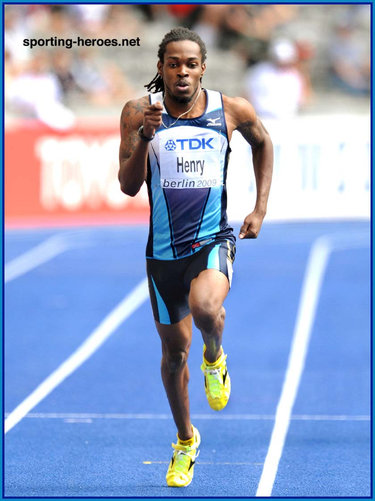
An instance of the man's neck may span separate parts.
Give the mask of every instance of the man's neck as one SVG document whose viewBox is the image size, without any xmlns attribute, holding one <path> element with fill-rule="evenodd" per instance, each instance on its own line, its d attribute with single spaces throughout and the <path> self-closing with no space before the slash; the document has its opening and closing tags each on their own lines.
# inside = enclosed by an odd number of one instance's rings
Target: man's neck
<svg viewBox="0 0 375 501">
<path fill-rule="evenodd" d="M 173 96 L 166 91 L 163 101 L 169 113 L 173 116 L 178 116 L 186 113 L 183 118 L 188 118 L 198 116 L 202 113 L 205 107 L 205 95 L 202 88 L 199 86 L 196 91 L 188 102 L 181 102 Z"/>
</svg>

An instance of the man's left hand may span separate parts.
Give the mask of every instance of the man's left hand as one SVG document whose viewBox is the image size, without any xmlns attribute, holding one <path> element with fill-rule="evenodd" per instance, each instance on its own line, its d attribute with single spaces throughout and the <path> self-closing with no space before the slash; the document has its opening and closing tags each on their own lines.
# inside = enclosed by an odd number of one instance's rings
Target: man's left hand
<svg viewBox="0 0 375 501">
<path fill-rule="evenodd" d="M 254 211 L 248 215 L 245 219 L 243 224 L 240 230 L 239 239 L 252 239 L 257 238 L 261 228 L 264 216 Z"/>
</svg>

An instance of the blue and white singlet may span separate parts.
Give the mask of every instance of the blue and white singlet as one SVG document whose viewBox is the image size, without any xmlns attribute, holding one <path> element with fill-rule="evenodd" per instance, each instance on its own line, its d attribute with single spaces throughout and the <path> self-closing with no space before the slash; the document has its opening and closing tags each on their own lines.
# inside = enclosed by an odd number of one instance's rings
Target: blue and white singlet
<svg viewBox="0 0 375 501">
<path fill-rule="evenodd" d="M 230 151 L 221 93 L 206 89 L 206 111 L 199 117 L 187 119 L 180 119 L 175 123 L 176 118 L 171 117 L 164 106 L 162 117 L 164 124 L 157 131 L 155 137 L 149 144 L 147 182 L 150 207 L 150 228 L 145 257 L 166 260 L 173 260 L 192 255 L 202 246 L 218 239 L 228 239 L 234 243 L 233 229 L 228 225 L 226 210 L 227 203 L 226 184 L 227 167 Z M 149 95 L 151 104 L 163 101 L 162 92 Z"/>
</svg>

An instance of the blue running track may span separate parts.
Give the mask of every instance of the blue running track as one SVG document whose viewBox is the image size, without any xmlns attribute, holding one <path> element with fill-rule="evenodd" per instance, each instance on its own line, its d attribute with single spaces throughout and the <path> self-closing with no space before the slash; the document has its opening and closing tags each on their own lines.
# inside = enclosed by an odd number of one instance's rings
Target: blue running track
<svg viewBox="0 0 375 501">
<path fill-rule="evenodd" d="M 5 300 L 4 389 L 7 432 L 4 447 L 4 495 L 8 497 L 268 497 L 371 497 L 371 447 L 370 222 L 266 223 L 257 241 L 238 241 L 232 289 L 226 301 L 227 317 L 223 343 L 232 380 L 232 394 L 229 404 L 220 414 L 211 410 L 206 400 L 200 368 L 202 347 L 201 335 L 195 330 L 189 361 L 192 422 L 200 429 L 202 443 L 193 481 L 185 490 L 166 487 L 165 475 L 176 433 L 160 377 L 160 342 L 155 330 L 144 281 L 145 273 L 144 251 L 147 235 L 147 226 L 34 230 L 8 230 L 5 235 Z"/>
</svg>

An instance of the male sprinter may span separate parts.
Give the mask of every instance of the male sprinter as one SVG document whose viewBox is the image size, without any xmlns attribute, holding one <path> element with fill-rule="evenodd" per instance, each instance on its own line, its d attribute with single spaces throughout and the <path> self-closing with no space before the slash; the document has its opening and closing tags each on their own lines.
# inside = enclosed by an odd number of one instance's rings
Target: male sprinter
<svg viewBox="0 0 375 501">
<path fill-rule="evenodd" d="M 181 487 L 189 485 L 193 477 L 194 465 L 200 443 L 200 434 L 190 421 L 188 386 L 189 372 L 187 362 L 192 336 L 192 319 L 201 332 L 204 343 L 202 368 L 207 399 L 212 409 L 221 410 L 226 406 L 230 393 L 230 381 L 222 342 L 225 314 L 223 303 L 230 288 L 235 250 L 235 239 L 232 228 L 228 225 L 226 211 L 226 178 L 231 134 L 237 129 L 251 145 L 257 189 L 255 208 L 245 219 L 240 231 L 239 239 L 254 238 L 258 236 L 266 211 L 271 182 L 273 163 L 273 147 L 270 137 L 257 117 L 252 106 L 244 99 L 227 97 L 218 92 L 202 88 L 202 78 L 206 68 L 206 48 L 199 36 L 186 28 L 176 28 L 167 33 L 159 46 L 156 77 L 145 87 L 152 94 L 126 103 L 122 111 L 119 179 L 122 191 L 129 196 L 136 195 L 143 183 L 147 182 L 151 212 L 149 237 L 146 252 L 150 296 L 157 330 L 162 342 L 162 378 L 177 430 L 177 444 L 172 444 L 174 451 L 167 473 L 166 479 L 169 486 Z"/>
</svg>

